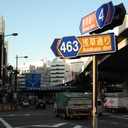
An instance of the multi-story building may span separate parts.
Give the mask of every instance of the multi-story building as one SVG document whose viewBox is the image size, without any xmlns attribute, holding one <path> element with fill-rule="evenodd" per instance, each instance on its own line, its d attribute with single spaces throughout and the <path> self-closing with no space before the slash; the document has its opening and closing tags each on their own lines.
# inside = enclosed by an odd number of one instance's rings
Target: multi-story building
<svg viewBox="0 0 128 128">
<path fill-rule="evenodd" d="M 56 58 L 52 61 L 50 69 L 50 86 L 62 85 L 66 85 L 67 87 L 67 83 L 71 81 L 75 80 L 75 79 L 79 73 L 81 73 L 84 69 L 84 67 L 86 64 L 88 57 L 83 57 L 85 58 L 75 59 L 62 59 Z M 89 61 L 90 63 L 90 60 Z"/>
<path fill-rule="evenodd" d="M 18 80 L 18 86 L 21 87 L 25 87 L 25 74 L 31 74 L 29 73 L 36 74 L 41 74 L 41 86 L 46 85 L 50 84 L 49 83 L 49 78 L 48 73 L 49 75 L 49 67 L 50 63 L 49 60 L 48 62 L 46 58 L 38 57 L 36 61 L 32 63 L 27 63 L 23 65 L 19 65 L 18 68 L 19 73 Z M 46 77 L 47 76 L 48 76 L 48 78 Z"/>
<path fill-rule="evenodd" d="M 24 89 L 25 85 L 25 74 L 27 74 L 31 72 L 35 69 L 35 66 L 33 65 L 27 64 L 23 64 L 25 65 L 20 65 L 18 68 L 19 73 L 17 83 L 18 87 L 22 88 L 23 87 Z"/>
<path fill-rule="evenodd" d="M 61 59 L 57 58 L 55 58 L 52 62 L 50 69 L 50 86 L 58 85 L 63 84 L 64 84 L 67 77 L 66 76 L 67 72 L 71 71 L 70 70 L 70 65 Z"/>
<path fill-rule="evenodd" d="M 45 58 L 37 58 L 36 62 L 32 63 L 28 63 L 23 65 L 19 65 L 18 68 L 19 72 L 18 81 L 18 85 L 21 87 L 25 87 L 25 76 L 26 72 L 28 74 L 32 73 L 37 74 L 41 74 L 41 86 L 56 86 L 61 85 L 66 86 L 70 85 L 71 81 L 74 82 L 76 77 L 86 68 L 84 68 L 87 64 L 88 63 L 86 62 L 90 62 L 90 58 L 89 61 L 86 60 L 90 57 L 85 57 L 83 58 L 78 59 L 74 59 L 68 60 L 70 59 L 65 59 L 55 58 L 51 63 Z"/>
</svg>

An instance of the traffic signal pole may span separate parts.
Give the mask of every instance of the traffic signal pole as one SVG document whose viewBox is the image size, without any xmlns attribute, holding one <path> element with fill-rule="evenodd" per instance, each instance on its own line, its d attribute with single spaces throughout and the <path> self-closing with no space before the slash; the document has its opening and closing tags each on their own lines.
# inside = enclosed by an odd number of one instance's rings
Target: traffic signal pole
<svg viewBox="0 0 128 128">
<path fill-rule="evenodd" d="M 97 128 L 97 89 L 98 85 L 97 87 L 98 81 L 98 76 L 97 72 L 98 68 L 97 63 L 97 56 L 95 55 L 93 55 L 93 63 L 92 67 L 93 71 L 93 109 L 92 114 L 93 118 L 92 123 L 92 128 Z"/>
<path fill-rule="evenodd" d="M 2 51 L 3 39 L 2 35 L 0 35 L 0 79 L 2 79 L 1 68 L 2 70 Z"/>
<path fill-rule="evenodd" d="M 14 97 L 17 104 L 17 71 L 16 69 L 15 76 L 15 82 L 14 86 L 15 84 L 14 89 Z"/>
</svg>

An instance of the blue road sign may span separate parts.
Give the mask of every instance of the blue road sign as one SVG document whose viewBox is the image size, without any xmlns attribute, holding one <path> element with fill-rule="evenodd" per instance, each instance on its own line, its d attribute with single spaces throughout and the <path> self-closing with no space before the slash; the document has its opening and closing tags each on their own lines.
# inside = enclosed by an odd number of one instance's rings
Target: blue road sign
<svg viewBox="0 0 128 128">
<path fill-rule="evenodd" d="M 85 34 L 85 33 L 93 31 L 97 29 L 102 28 L 107 25 L 111 23 L 113 19 L 115 12 L 115 6 L 114 8 L 113 4 L 111 0 L 110 2 L 102 5 L 95 11 L 86 16 L 84 16 L 81 20 L 79 29 L 80 29 L 81 34 Z"/>
<path fill-rule="evenodd" d="M 110 24 L 112 22 L 115 12 L 115 6 L 114 8 L 113 4 L 111 0 L 108 4 L 108 11 L 107 18 L 105 24 L 106 25 Z"/>
<path fill-rule="evenodd" d="M 25 87 L 28 88 L 40 88 L 41 76 L 41 74 L 25 74 Z"/>
<path fill-rule="evenodd" d="M 115 37 L 114 33 L 107 33 L 109 34 L 104 34 L 94 35 L 86 36 L 74 37 L 76 36 L 63 37 L 62 40 L 59 41 L 58 47 L 57 50 L 58 48 L 59 57 L 62 57 L 63 55 L 63 58 L 70 58 L 78 56 L 95 55 L 97 54 L 112 53 L 116 51 L 115 38 Z"/>
<path fill-rule="evenodd" d="M 108 10 L 108 4 L 103 4 L 103 5 L 99 7 L 96 11 L 96 19 L 99 26 L 101 28 L 104 26 L 107 18 Z"/>
<path fill-rule="evenodd" d="M 51 50 L 52 50 L 56 57 L 60 56 L 59 55 L 57 48 L 58 46 L 58 42 L 61 40 L 59 39 L 54 39 L 54 40 L 51 46 Z"/>
<path fill-rule="evenodd" d="M 66 58 L 67 57 L 76 57 L 80 49 L 81 45 L 80 43 L 75 36 L 70 36 L 66 37 L 63 37 L 60 42 L 58 46 L 58 50 L 61 52 L 62 56 Z"/>
</svg>

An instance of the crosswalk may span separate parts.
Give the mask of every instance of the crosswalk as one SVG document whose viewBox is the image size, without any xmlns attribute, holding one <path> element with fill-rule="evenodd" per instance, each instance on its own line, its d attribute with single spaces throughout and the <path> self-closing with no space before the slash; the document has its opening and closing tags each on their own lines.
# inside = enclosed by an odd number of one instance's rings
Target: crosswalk
<svg viewBox="0 0 128 128">
<path fill-rule="evenodd" d="M 123 119 L 124 119 L 128 120 L 128 115 L 112 115 L 108 117 L 116 118 Z"/>
<path fill-rule="evenodd" d="M 2 118 L 0 118 L 0 122 L 3 123 L 4 127 L 9 128 L 66 128 L 64 127 L 71 128 L 86 128 L 88 127 L 84 127 L 79 125 L 75 125 L 68 123 L 59 123 L 49 124 L 45 124 L 33 125 L 29 125 L 23 126 L 13 127 L 9 124 Z"/>
<path fill-rule="evenodd" d="M 88 128 L 83 126 L 78 125 L 74 125 L 73 127 L 73 124 L 63 123 L 58 123 L 56 124 L 50 124 L 36 125 L 23 126 L 13 127 L 16 128 L 67 128 L 65 127 L 70 128 Z"/>
<path fill-rule="evenodd" d="M 89 125 L 85 126 L 77 125 L 79 124 L 74 124 L 66 122 L 61 122 L 59 123 L 43 124 L 33 125 L 29 125 L 21 126 L 13 127 L 14 128 L 90 128 L 90 127 Z M 119 119 L 128 120 L 128 113 L 121 114 L 115 113 L 104 113 L 103 116 L 105 117 L 109 117 L 115 119 L 113 118 Z M 6 128 L 12 128 L 12 125 L 11 127 L 1 116 L 0 120 L 1 124 L 2 122 L 3 124 Z M 117 119 L 117 121 L 113 120 L 109 122 L 109 123 L 113 125 L 118 125 L 119 123 Z M 105 123 L 108 122 L 101 117 L 99 117 L 99 123 Z M 15 114 L 10 114 L 7 116 L 11 117 L 9 116 L 13 117 L 11 116 L 16 116 Z M 29 116 L 32 114 L 27 113 L 25 114 L 24 114 L 25 116 Z M 20 115 L 19 113 L 17 116 L 22 116 L 21 115 L 23 116 L 23 114 Z M 6 115 L 2 115 L 3 117 Z M 127 126 L 128 126 L 128 125 L 124 125 Z"/>
</svg>

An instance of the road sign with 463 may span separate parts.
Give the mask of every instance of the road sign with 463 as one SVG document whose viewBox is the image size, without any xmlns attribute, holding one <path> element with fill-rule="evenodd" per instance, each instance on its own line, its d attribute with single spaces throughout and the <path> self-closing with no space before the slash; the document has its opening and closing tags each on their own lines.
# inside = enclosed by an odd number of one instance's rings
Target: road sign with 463
<svg viewBox="0 0 128 128">
<path fill-rule="evenodd" d="M 114 33 L 111 33 L 107 34 L 86 36 L 82 36 L 78 37 L 72 36 L 64 37 L 61 39 L 55 39 L 51 47 L 52 51 L 54 52 L 57 57 L 70 58 L 80 56 L 94 55 L 96 54 L 111 53 L 116 51 L 115 41 L 115 37 Z"/>
</svg>

